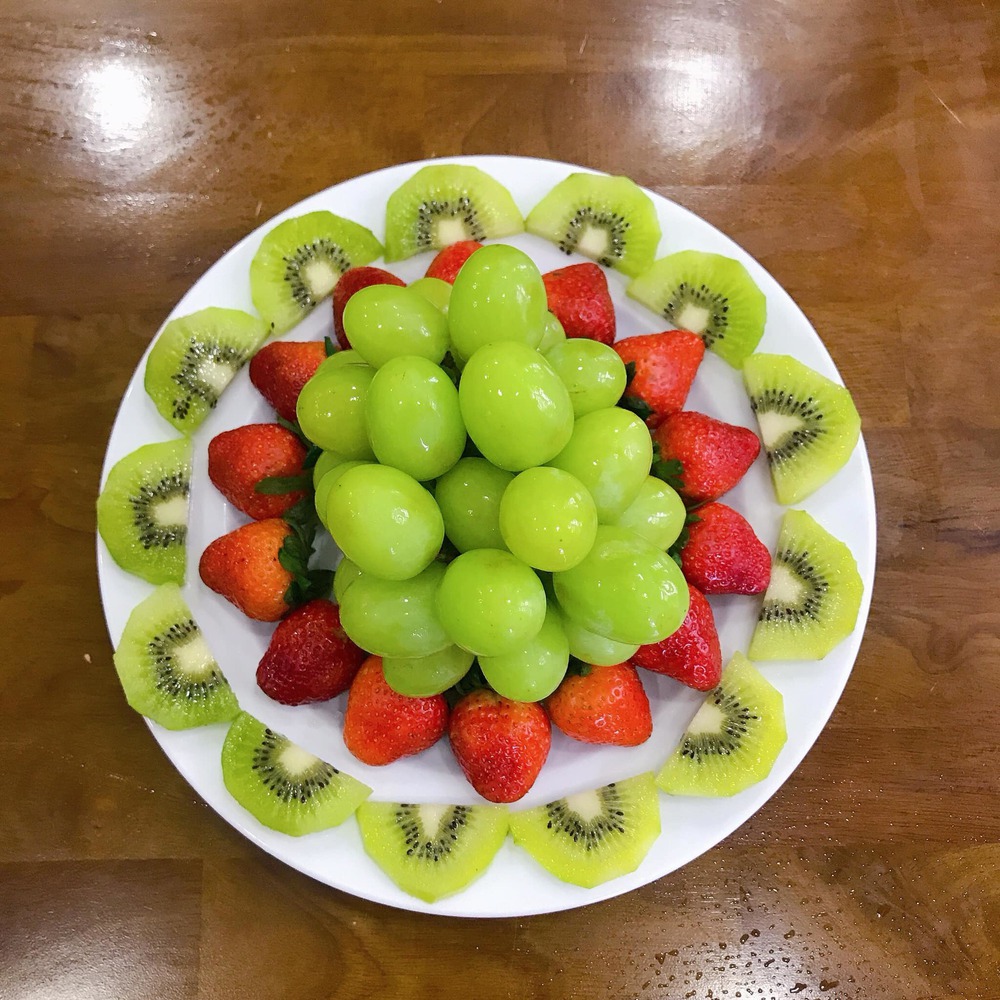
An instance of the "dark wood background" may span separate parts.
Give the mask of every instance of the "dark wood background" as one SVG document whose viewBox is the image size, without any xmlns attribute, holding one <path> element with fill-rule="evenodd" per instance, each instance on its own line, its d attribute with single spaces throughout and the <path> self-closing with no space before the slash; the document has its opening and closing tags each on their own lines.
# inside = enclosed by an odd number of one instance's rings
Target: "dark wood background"
<svg viewBox="0 0 1000 1000">
<path fill-rule="evenodd" d="M 999 531 L 1000 394 L 997 389 L 1000 17 L 996 0 L 567 0 L 563 2 L 158 0 L 0 0 L 0 397 L 3 569 L 0 575 L 0 996 L 7 1000 L 390 997 L 943 998 L 1000 998 Z M 176 299 L 223 251 L 262 220 L 317 189 L 367 170 L 424 156 L 485 152 L 548 156 L 627 174 L 709 219 L 747 247 L 797 299 L 829 347 L 862 412 L 879 502 L 880 559 L 870 622 L 852 680 L 824 735 L 791 780 L 750 822 L 701 860 L 642 890 L 577 912 L 486 923 L 438 919 L 381 908 L 322 887 L 260 853 L 199 802 L 125 705 L 113 673 L 95 577 L 93 506 L 106 439 L 121 393 L 145 346 Z"/>
</svg>

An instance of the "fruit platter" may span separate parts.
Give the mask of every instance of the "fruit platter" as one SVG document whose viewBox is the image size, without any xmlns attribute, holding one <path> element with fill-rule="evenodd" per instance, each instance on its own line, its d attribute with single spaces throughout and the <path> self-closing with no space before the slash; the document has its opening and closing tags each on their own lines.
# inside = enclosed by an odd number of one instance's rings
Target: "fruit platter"
<svg viewBox="0 0 1000 1000">
<path fill-rule="evenodd" d="M 815 742 L 846 685 L 865 627 L 874 572 L 876 507 L 858 413 L 818 335 L 781 286 L 734 242 L 691 212 L 628 181 L 560 162 L 507 157 L 464 157 L 395 166 L 338 184 L 281 213 L 229 251 L 184 296 L 153 340 L 125 394 L 109 442 L 98 506 L 98 562 L 103 603 L 124 694 L 181 774 L 216 812 L 271 855 L 334 888 L 389 905 L 451 916 L 515 916 L 582 906 L 648 884 L 713 848 L 773 796 Z"/>
</svg>

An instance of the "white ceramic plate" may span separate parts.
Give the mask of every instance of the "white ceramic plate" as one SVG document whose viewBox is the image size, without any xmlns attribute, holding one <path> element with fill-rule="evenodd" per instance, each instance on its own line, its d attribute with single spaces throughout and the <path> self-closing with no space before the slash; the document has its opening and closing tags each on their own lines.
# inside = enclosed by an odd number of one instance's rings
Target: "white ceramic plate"
<svg viewBox="0 0 1000 1000">
<path fill-rule="evenodd" d="M 223 724 L 175 733 L 150 723 L 154 737 L 190 785 L 228 822 L 270 854 L 326 884 L 364 898 L 412 910 L 462 916 L 516 916 L 567 909 L 609 898 L 656 880 L 704 853 L 737 828 L 773 795 L 813 745 L 836 704 L 853 666 L 867 617 L 875 562 L 875 504 L 870 469 L 863 440 L 840 473 L 801 505 L 851 548 L 866 588 L 857 627 L 823 662 L 762 663 L 761 670 L 784 695 L 789 738 L 768 779 L 732 798 L 711 799 L 659 796 L 663 832 L 638 871 L 589 890 L 562 883 L 546 872 L 508 839 L 483 877 L 457 895 L 430 905 L 403 893 L 364 853 L 354 819 L 331 830 L 296 839 L 264 828 L 231 798 L 223 786 L 219 757 L 226 728 Z M 424 754 L 381 768 L 365 767 L 348 753 L 340 736 L 345 695 L 321 706 L 286 707 L 271 701 L 255 687 L 255 670 L 274 626 L 252 622 L 199 581 L 196 565 L 207 543 L 246 520 L 222 499 L 207 478 L 206 443 L 221 430 L 273 419 L 272 411 L 252 387 L 244 368 L 196 434 L 185 595 L 243 708 L 321 757 L 373 786 L 375 801 L 481 802 L 460 772 L 444 739 Z M 641 670 L 653 710 L 653 737 L 639 748 L 597 748 L 576 743 L 554 731 L 551 753 L 534 788 L 517 807 L 527 807 L 659 767 L 672 751 L 703 696 L 670 679 Z M 314 195 L 261 226 L 222 257 L 176 305 L 171 319 L 211 305 L 251 310 L 248 266 L 264 232 L 283 219 L 318 209 L 332 210 L 383 234 L 386 197 L 424 163 L 410 163 L 354 178 Z M 836 368 L 809 321 L 772 277 L 729 238 L 684 208 L 650 192 L 664 231 L 658 255 L 691 248 L 722 253 L 742 260 L 768 299 L 767 325 L 759 350 L 790 354 L 839 382 Z M 110 437 L 104 470 L 141 444 L 176 437 L 142 390 L 144 359 L 126 391 Z M 560 180 L 580 166 L 516 157 L 458 157 L 451 161 L 475 164 L 506 185 L 525 214 Z M 707 353 L 686 406 L 756 429 L 740 376 L 712 353 Z M 773 550 L 783 509 L 775 503 L 763 455 L 725 500 L 746 515 L 764 543 Z M 131 609 L 153 588 L 119 569 L 98 540 L 100 586 L 110 635 L 116 645 Z M 760 602 L 753 597 L 712 598 L 725 659 L 747 647 Z M 621 337 L 663 329 L 655 316 L 625 296 L 626 278 L 608 271 Z M 505 240 L 527 250 L 544 272 L 571 262 L 550 243 L 527 234 Z M 333 333 L 328 302 L 288 335 L 289 339 L 314 339 Z M 407 281 L 422 275 L 432 255 L 424 254 L 390 268 Z"/>
</svg>

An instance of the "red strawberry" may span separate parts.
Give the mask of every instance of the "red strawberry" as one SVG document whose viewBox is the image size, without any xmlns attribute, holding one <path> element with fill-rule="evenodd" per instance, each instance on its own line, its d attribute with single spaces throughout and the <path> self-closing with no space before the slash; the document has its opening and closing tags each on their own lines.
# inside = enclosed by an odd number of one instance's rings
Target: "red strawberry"
<svg viewBox="0 0 1000 1000">
<path fill-rule="evenodd" d="M 261 348 L 252 359 L 249 365 L 249 375 L 252 383 L 282 418 L 292 422 L 296 420 L 296 403 L 302 388 L 326 357 L 325 345 L 318 341 L 299 342 L 289 341 L 276 341 Z"/>
<path fill-rule="evenodd" d="M 554 313 L 562 325 L 568 338 L 589 338 L 611 346 L 614 341 L 616 328 L 615 312 L 604 272 L 596 263 L 579 263 L 543 274 L 549 310 Z"/>
<path fill-rule="evenodd" d="M 668 415 L 682 408 L 705 351 L 704 341 L 696 334 L 682 330 L 673 330 L 660 333 L 629 337 L 614 344 L 615 349 L 626 364 L 634 362 L 635 372 L 623 398 L 634 403 L 631 407 L 651 427 L 655 427 Z"/>
<path fill-rule="evenodd" d="M 646 741 L 652 733 L 652 720 L 649 702 L 635 667 L 627 662 L 615 665 L 585 667 L 585 673 L 569 674 L 546 702 L 553 723 L 569 737 L 586 743 L 625 746 L 636 746 Z"/>
<path fill-rule="evenodd" d="M 474 252 L 483 246 L 480 242 L 473 240 L 463 240 L 452 244 L 442 249 L 434 258 L 428 268 L 425 276 L 437 278 L 453 284 L 456 276 L 465 262 Z"/>
<path fill-rule="evenodd" d="M 343 327 L 343 314 L 347 302 L 354 293 L 371 285 L 386 284 L 404 287 L 405 282 L 390 272 L 374 266 L 351 267 L 342 274 L 333 290 L 332 297 L 335 335 L 342 349 L 350 349 L 351 345 Z"/>
<path fill-rule="evenodd" d="M 207 546 L 200 559 L 199 574 L 206 585 L 227 599 L 251 618 L 263 621 L 276 621 L 291 609 L 284 596 L 296 577 L 279 562 L 279 554 L 287 538 L 295 532 L 283 519 L 273 518 L 247 524 L 216 539 Z"/>
<path fill-rule="evenodd" d="M 449 736 L 453 753 L 467 778 L 478 793 L 491 802 L 506 803 L 519 800 L 531 788 L 547 757 L 551 742 L 551 726 L 544 709 L 537 703 L 515 702 L 485 688 L 480 688 L 465 696 L 453 709 L 449 726 Z"/>
<path fill-rule="evenodd" d="M 424 697 L 406 697 L 395 692 L 384 679 L 381 657 L 371 656 L 365 660 L 351 685 L 343 725 L 343 738 L 348 750 L 363 763 L 375 766 L 390 763 L 402 757 L 418 753 L 432 746 L 444 733 L 448 724 L 448 705 L 443 695 Z"/>
<path fill-rule="evenodd" d="M 265 477 L 291 477 L 304 475 L 302 464 L 306 455 L 306 448 L 295 434 L 278 424 L 251 424 L 220 433 L 208 444 L 208 475 L 215 486 L 239 510 L 257 520 L 280 517 L 306 494 L 303 489 L 272 495 L 256 492 L 256 485 Z"/>
<path fill-rule="evenodd" d="M 641 646 L 632 658 L 633 663 L 652 671 L 672 677 L 697 690 L 706 691 L 716 687 L 721 679 L 722 663 L 720 644 L 712 610 L 708 601 L 698 589 L 689 584 L 690 602 L 688 613 L 678 630 L 659 643 Z"/>
<path fill-rule="evenodd" d="M 284 704 L 295 705 L 328 700 L 347 690 L 367 655 L 349 639 L 341 627 L 338 607 L 329 600 L 315 599 L 295 610 L 279 623 L 273 634 L 269 645 L 257 668 L 256 679 L 261 690 L 271 698 Z"/>
<path fill-rule="evenodd" d="M 656 429 L 653 436 L 659 447 L 660 459 L 677 459 L 683 467 L 680 476 L 684 487 L 678 491 L 687 499 L 696 502 L 716 500 L 738 483 L 760 452 L 760 440 L 754 432 L 744 427 L 727 423 L 694 411 L 680 411 L 667 416 Z"/>
<path fill-rule="evenodd" d="M 725 504 L 714 502 L 697 509 L 695 513 L 697 520 L 689 525 L 689 539 L 681 551 L 682 569 L 688 582 L 707 594 L 756 594 L 766 590 L 770 576 L 771 562 L 769 550 L 758 538 L 747 520 L 738 512 Z"/>
</svg>

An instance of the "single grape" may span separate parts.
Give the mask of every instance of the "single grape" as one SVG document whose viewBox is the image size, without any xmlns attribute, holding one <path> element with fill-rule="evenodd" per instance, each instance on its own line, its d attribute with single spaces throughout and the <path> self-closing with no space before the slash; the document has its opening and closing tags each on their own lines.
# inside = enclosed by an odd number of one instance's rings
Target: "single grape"
<svg viewBox="0 0 1000 1000">
<path fill-rule="evenodd" d="M 340 618 L 343 629 L 354 643 L 369 652 L 379 656 L 402 657 L 421 657 L 442 650 L 451 643 L 438 618 L 436 610 L 436 593 L 445 572 L 445 564 L 434 561 L 422 572 L 410 579 L 399 581 L 381 579 L 364 572 L 345 591 L 340 603 Z"/>
<path fill-rule="evenodd" d="M 450 297 L 448 320 L 452 346 L 458 354 L 468 359 L 482 346 L 502 341 L 515 341 L 532 348 L 539 346 L 545 331 L 547 310 L 546 291 L 538 268 L 527 254 L 511 245 L 493 244 L 475 251 L 464 264 L 455 280 Z"/>
<path fill-rule="evenodd" d="M 314 505 L 320 521 L 329 532 L 330 528 L 328 521 L 328 509 L 329 497 L 334 485 L 343 473 L 354 467 L 371 463 L 359 461 L 346 461 L 337 465 L 323 475 L 316 487 L 314 498 Z"/>
<path fill-rule="evenodd" d="M 586 663 L 596 665 L 612 665 L 625 662 L 631 658 L 639 648 L 639 644 L 622 643 L 597 634 L 586 629 L 573 619 L 564 614 L 561 621 L 568 641 L 570 655 Z"/>
<path fill-rule="evenodd" d="M 499 655 L 517 650 L 537 634 L 545 618 L 546 600 L 542 584 L 531 568 L 508 552 L 489 549 L 478 549 L 463 553 L 449 564 L 437 595 L 439 618 L 452 641 L 477 655 Z"/>
<path fill-rule="evenodd" d="M 626 386 L 627 378 L 624 364 L 620 356 L 610 346 L 585 338 L 574 338 L 560 342 L 545 353 L 546 358 L 568 389 L 576 418 L 597 410 L 613 406 L 619 401 Z"/>
<path fill-rule="evenodd" d="M 301 390 L 296 407 L 297 419 L 304 435 L 313 443 L 326 450 L 336 451 L 347 459 L 370 460 L 375 458 L 368 439 L 365 417 L 365 396 L 376 371 L 368 365 L 346 365 L 326 371 L 320 378 L 314 375 Z"/>
<path fill-rule="evenodd" d="M 566 674 L 569 658 L 569 646 L 559 612 L 549 607 L 541 628 L 536 635 L 523 646 L 513 652 L 496 656 L 479 656 L 479 664 L 487 681 L 498 694 L 516 701 L 532 702 L 542 700 L 554 692 Z"/>
<path fill-rule="evenodd" d="M 500 342 L 484 346 L 470 358 L 462 374 L 459 389 L 461 412 L 470 437 L 483 455 L 496 466 L 515 472 L 548 462 L 567 445 L 573 432 L 572 406 L 566 388 L 548 363 L 538 352 L 521 343 Z"/>
<path fill-rule="evenodd" d="M 414 292 L 418 292 L 445 315 L 448 313 L 450 296 L 452 288 L 451 284 L 439 278 L 431 277 L 423 277 L 415 281 L 409 286 Z"/>
<path fill-rule="evenodd" d="M 609 523 L 618 518 L 637 495 L 642 484 L 648 477 L 652 459 L 652 441 L 646 425 L 631 412 L 617 406 L 588 413 L 576 420 L 570 440 L 563 450 L 547 463 L 574 475 L 592 493 L 600 523 Z"/>
<path fill-rule="evenodd" d="M 343 456 L 334 451 L 324 450 L 318 457 L 313 467 L 312 472 L 313 486 L 315 490 L 320 481 L 327 472 L 347 461 Z"/>
<path fill-rule="evenodd" d="M 449 645 L 442 650 L 421 657 L 407 658 L 385 657 L 382 662 L 384 675 L 387 682 L 397 693 L 410 697 L 427 697 L 443 692 L 461 680 L 470 668 L 474 659 L 473 654 L 455 645 Z"/>
<path fill-rule="evenodd" d="M 335 571 L 333 581 L 333 592 L 335 602 L 339 604 L 347 590 L 358 578 L 362 572 L 357 565 L 343 556 Z"/>
<path fill-rule="evenodd" d="M 421 356 L 435 363 L 442 360 L 449 346 L 448 325 L 443 313 L 413 288 L 379 284 L 362 288 L 348 299 L 343 316 L 344 329 L 353 348 L 370 364 L 378 368 L 392 358 L 407 355 Z"/>
<path fill-rule="evenodd" d="M 415 480 L 398 469 L 374 464 L 365 464 L 346 470 L 334 483 L 326 504 L 326 523 L 335 542 L 345 554 L 365 572 L 389 580 L 407 580 L 424 570 L 439 552 L 445 533 L 440 512 L 431 494 Z"/>
<path fill-rule="evenodd" d="M 661 641 L 679 627 L 687 614 L 689 598 L 688 588 L 679 568 L 673 559 L 628 529 L 610 526 L 599 526 L 592 550 L 581 563 L 569 570 L 554 574 L 553 579 L 557 600 L 564 613 L 588 630 L 622 643 L 647 644 Z"/>
<path fill-rule="evenodd" d="M 536 569 L 554 571 L 569 569 L 584 559 L 593 544 L 598 524 L 596 508 L 589 492 L 574 476 L 559 469 L 548 467 L 535 467 L 524 471 L 515 477 L 504 492 L 500 506 L 500 529 L 507 547 L 515 555 Z"/>
<path fill-rule="evenodd" d="M 553 313 L 549 312 L 546 317 L 546 324 L 544 333 L 542 339 L 537 348 L 538 351 L 544 355 L 555 346 L 560 343 L 566 341 L 566 336 L 565 331 L 560 321 Z"/>
<path fill-rule="evenodd" d="M 642 484 L 636 497 L 613 523 L 619 526 L 628 528 L 644 538 L 659 549 L 667 549 L 677 540 L 686 521 L 687 512 L 682 499 L 674 489 L 658 478 L 649 476 Z"/>
<path fill-rule="evenodd" d="M 461 552 L 473 549 L 506 549 L 500 528 L 499 517 L 501 499 L 505 490 L 514 477 L 511 473 L 496 467 L 483 458 L 468 457 L 460 459 L 455 465 L 437 480 L 434 491 L 444 522 L 446 534 L 454 546 Z"/>
</svg>

